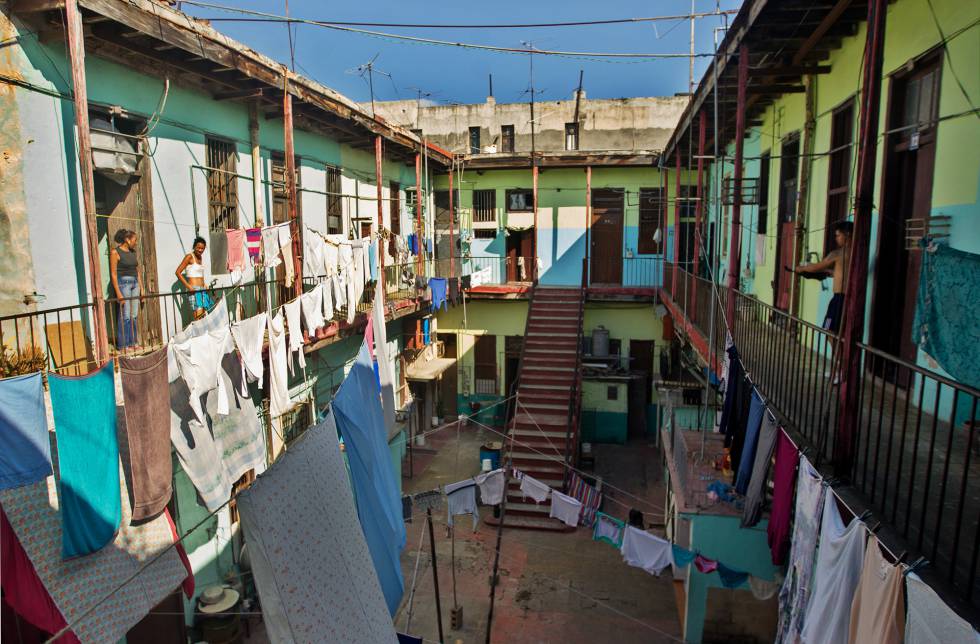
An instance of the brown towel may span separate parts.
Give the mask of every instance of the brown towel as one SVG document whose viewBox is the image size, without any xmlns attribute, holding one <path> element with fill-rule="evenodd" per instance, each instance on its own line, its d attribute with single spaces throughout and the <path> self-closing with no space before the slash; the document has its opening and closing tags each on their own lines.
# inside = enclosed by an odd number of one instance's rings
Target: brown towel
<svg viewBox="0 0 980 644">
<path fill-rule="evenodd" d="M 125 429 L 128 446 L 128 475 L 132 499 L 132 521 L 139 521 L 154 517 L 164 510 L 172 495 L 172 464 L 170 434 L 170 402 L 167 360 L 167 349 L 163 348 L 145 356 L 119 358 L 124 404 Z"/>
</svg>

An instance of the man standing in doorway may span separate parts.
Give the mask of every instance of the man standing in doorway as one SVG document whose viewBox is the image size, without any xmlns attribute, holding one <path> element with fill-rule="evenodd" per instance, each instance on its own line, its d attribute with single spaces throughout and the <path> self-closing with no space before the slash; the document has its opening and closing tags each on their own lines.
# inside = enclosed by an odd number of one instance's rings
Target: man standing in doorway
<svg viewBox="0 0 980 644">
<path fill-rule="evenodd" d="M 840 221 L 834 224 L 835 240 L 838 247 L 829 253 L 821 260 L 814 263 L 797 265 L 792 271 L 810 278 L 822 279 L 831 274 L 833 281 L 833 295 L 828 306 L 822 327 L 835 335 L 839 332 L 843 310 L 844 300 L 844 292 L 847 282 L 853 225 L 851 221 Z"/>
</svg>

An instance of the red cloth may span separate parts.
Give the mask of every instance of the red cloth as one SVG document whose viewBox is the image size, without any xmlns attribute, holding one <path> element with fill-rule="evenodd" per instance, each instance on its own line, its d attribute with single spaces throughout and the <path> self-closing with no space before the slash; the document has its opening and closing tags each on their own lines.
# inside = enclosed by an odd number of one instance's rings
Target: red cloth
<svg viewBox="0 0 980 644">
<path fill-rule="evenodd" d="M 704 557 L 700 554 L 694 559 L 694 563 L 698 570 L 703 573 L 710 573 L 716 571 L 718 567 L 718 562 L 714 560 Z"/>
<path fill-rule="evenodd" d="M 794 500 L 795 483 L 799 454 L 797 449 L 782 429 L 778 434 L 775 452 L 775 462 L 773 480 L 773 499 L 767 531 L 773 565 L 784 565 L 790 542 L 790 523 Z"/>
<path fill-rule="evenodd" d="M 177 542 L 175 548 L 188 574 L 183 581 L 181 586 L 188 599 L 193 598 L 195 589 L 195 580 L 191 564 L 182 543 L 178 542 L 179 536 L 174 522 L 170 514 L 168 509 L 165 509 L 165 514 L 169 524 L 175 542 Z"/>
<path fill-rule="evenodd" d="M 26 621 L 48 633 L 56 633 L 67 625 L 66 621 L 45 588 L 4 513 L 0 507 L 0 582 L 4 591 L 4 599 L 12 609 Z M 60 644 L 72 644 L 80 642 L 72 631 L 67 631 L 56 641 Z"/>
</svg>

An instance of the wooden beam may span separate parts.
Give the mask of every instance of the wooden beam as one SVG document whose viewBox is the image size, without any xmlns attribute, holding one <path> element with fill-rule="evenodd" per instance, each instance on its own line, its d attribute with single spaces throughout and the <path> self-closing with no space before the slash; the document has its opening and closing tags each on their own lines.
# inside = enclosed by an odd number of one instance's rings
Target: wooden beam
<svg viewBox="0 0 980 644">
<path fill-rule="evenodd" d="M 211 96 L 218 101 L 245 99 L 262 97 L 264 90 L 261 88 L 245 88 L 243 89 L 216 93 Z"/>
<path fill-rule="evenodd" d="M 823 38 L 826 33 L 837 21 L 843 13 L 850 5 L 853 0 L 838 0 L 837 2 L 824 19 L 813 31 L 801 46 L 792 59 L 792 63 L 796 65 L 800 64 L 814 48 L 819 41 Z"/>
<path fill-rule="evenodd" d="M 750 71 L 750 75 L 763 74 L 767 76 L 797 76 L 823 74 L 829 74 L 833 68 L 829 65 L 805 65 L 795 64 L 793 65 L 784 65 L 768 68 L 757 68 Z"/>
</svg>

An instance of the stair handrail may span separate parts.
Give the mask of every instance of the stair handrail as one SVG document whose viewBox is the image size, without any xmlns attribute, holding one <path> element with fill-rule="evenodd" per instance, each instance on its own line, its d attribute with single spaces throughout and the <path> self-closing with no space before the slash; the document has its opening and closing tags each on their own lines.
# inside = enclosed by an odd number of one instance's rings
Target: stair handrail
<svg viewBox="0 0 980 644">
<path fill-rule="evenodd" d="M 577 345 L 575 349 L 575 362 L 572 389 L 572 403 L 569 408 L 566 430 L 564 462 L 571 467 L 577 465 L 578 442 L 580 421 L 581 395 L 581 364 L 582 348 L 584 340 L 584 306 L 586 298 L 588 261 L 583 258 L 583 266 L 579 297 L 579 303 L 577 319 L 578 325 L 578 332 Z M 567 492 L 571 469 L 565 466 L 563 476 L 563 487 Z M 574 450 L 571 444 L 575 443 Z"/>
<path fill-rule="evenodd" d="M 505 418 L 510 418 L 515 421 L 511 423 L 511 435 L 515 430 L 516 424 L 516 416 L 519 411 L 517 407 L 517 391 L 519 391 L 522 378 L 527 347 L 527 341 L 536 283 L 536 281 L 528 291 L 528 306 L 527 313 L 525 317 L 525 324 L 519 358 L 518 369 L 511 391 L 507 393 L 509 398 L 506 408 L 509 412 Z"/>
</svg>

